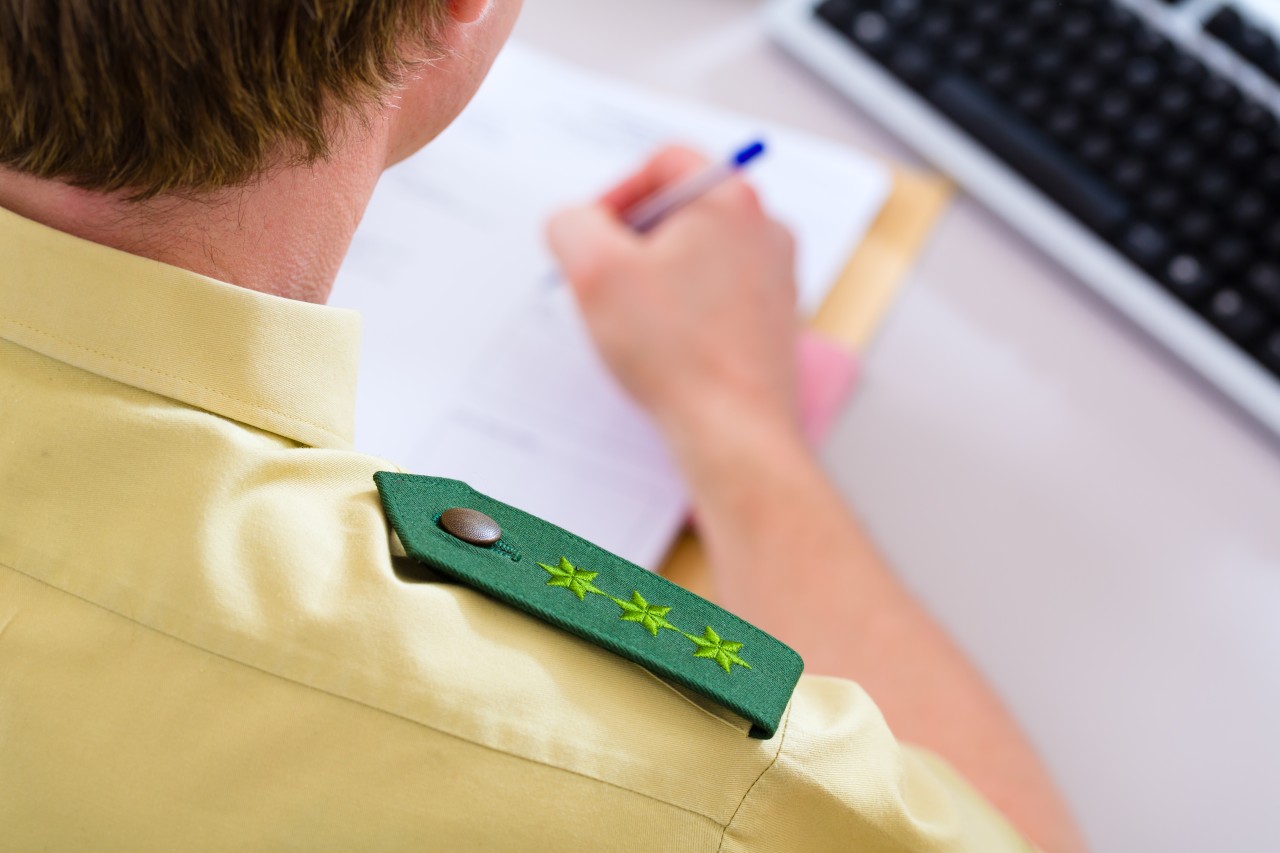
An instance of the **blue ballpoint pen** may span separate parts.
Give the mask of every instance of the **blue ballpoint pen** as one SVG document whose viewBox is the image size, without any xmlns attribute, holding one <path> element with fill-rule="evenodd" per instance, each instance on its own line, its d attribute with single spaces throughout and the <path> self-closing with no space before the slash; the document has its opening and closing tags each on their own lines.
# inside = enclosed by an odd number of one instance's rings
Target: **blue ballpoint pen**
<svg viewBox="0 0 1280 853">
<path fill-rule="evenodd" d="M 661 221 L 677 211 L 700 198 L 728 180 L 765 152 L 766 147 L 763 141 L 755 141 L 735 153 L 728 161 L 717 164 L 638 203 L 623 215 L 624 221 L 638 232 L 645 233 L 657 226 Z"/>
</svg>

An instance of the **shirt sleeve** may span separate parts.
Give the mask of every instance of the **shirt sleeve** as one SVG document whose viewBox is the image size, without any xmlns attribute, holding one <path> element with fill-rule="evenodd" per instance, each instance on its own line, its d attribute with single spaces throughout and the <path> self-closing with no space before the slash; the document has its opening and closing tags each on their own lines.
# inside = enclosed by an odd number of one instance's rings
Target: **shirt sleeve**
<svg viewBox="0 0 1280 853">
<path fill-rule="evenodd" d="M 1011 825 L 945 762 L 933 754 L 897 742 L 874 703 L 857 685 L 843 679 L 803 677 L 779 736 L 784 739 L 776 757 L 749 790 L 726 830 L 722 853 L 781 851 L 853 851 L 927 851 L 934 853 L 1029 851 L 1035 849 L 1018 835 Z"/>
</svg>

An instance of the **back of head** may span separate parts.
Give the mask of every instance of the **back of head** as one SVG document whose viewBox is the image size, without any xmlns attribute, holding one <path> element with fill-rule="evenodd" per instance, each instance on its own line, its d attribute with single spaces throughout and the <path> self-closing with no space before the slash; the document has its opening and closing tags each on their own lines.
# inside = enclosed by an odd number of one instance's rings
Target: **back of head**
<svg viewBox="0 0 1280 853">
<path fill-rule="evenodd" d="M 407 46 L 419 60 L 430 52 L 447 0 L 10 0 L 0 5 L 0 164 L 15 171 L 99 191 L 124 191 L 138 199 L 174 191 L 204 192 L 241 184 L 278 162 L 306 164 L 326 155 L 338 119 L 388 95 L 408 65 Z"/>
</svg>

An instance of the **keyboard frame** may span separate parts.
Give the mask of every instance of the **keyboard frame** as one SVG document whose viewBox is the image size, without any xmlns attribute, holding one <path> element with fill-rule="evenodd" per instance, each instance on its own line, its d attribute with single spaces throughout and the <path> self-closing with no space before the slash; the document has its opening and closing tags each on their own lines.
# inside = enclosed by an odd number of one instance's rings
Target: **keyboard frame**
<svg viewBox="0 0 1280 853">
<path fill-rule="evenodd" d="M 765 11 L 767 27 L 773 40 L 956 181 L 1153 338 L 1156 339 L 1274 433 L 1280 437 L 1280 379 L 1242 352 L 1229 338 L 1019 174 L 960 129 L 932 105 L 831 29 L 813 13 L 823 0 L 771 0 Z"/>
</svg>

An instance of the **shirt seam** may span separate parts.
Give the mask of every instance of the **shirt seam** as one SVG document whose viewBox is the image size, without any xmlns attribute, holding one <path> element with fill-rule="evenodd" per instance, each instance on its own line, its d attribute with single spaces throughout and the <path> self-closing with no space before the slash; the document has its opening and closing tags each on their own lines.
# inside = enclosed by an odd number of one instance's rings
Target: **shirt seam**
<svg viewBox="0 0 1280 853">
<path fill-rule="evenodd" d="M 0 566 L 49 588 L 107 612 L 121 619 L 196 650 L 288 683 L 398 719 L 450 738 L 508 757 L 590 780 L 698 817 L 722 827 L 721 845 L 729 824 L 722 824 L 713 817 L 691 808 L 579 771 L 509 752 L 442 729 L 417 719 L 274 672 L 256 665 L 216 651 L 128 616 L 114 609 L 31 574 L 0 560 Z M 778 759 L 776 754 L 769 767 Z"/>
<path fill-rule="evenodd" d="M 742 808 L 758 784 L 776 764 L 780 758 L 785 747 L 785 740 L 789 726 L 790 718 L 790 711 L 789 709 L 779 737 L 779 746 L 773 758 L 747 790 L 727 823 L 723 825 L 720 841 L 717 847 L 717 853 L 723 853 L 724 846 L 728 831 L 732 826 Z"/>
<path fill-rule="evenodd" d="M 327 428 L 300 417 L 282 412 L 275 409 L 234 396 L 222 391 L 165 371 L 129 360 L 58 336 L 17 320 L 8 315 L 0 314 L 0 320 L 44 337 L 58 344 L 69 346 L 90 354 L 108 359 L 122 365 L 149 372 L 183 384 L 189 387 L 210 393 L 229 401 L 282 418 L 295 423 L 310 427 L 342 443 L 347 443 L 349 440 Z"/>
</svg>

